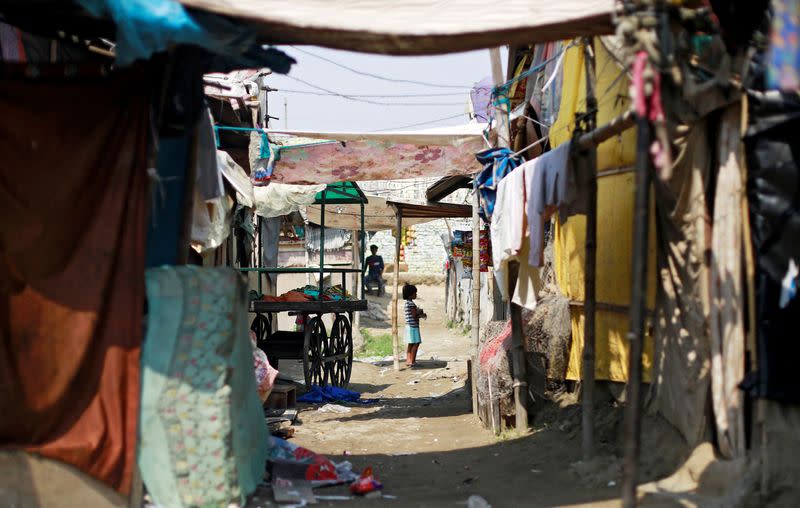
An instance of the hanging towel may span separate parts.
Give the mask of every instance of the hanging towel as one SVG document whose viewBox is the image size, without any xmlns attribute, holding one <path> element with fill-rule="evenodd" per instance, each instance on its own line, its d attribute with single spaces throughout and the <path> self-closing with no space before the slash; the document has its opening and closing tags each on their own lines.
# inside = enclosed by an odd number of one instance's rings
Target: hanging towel
<svg viewBox="0 0 800 508">
<path fill-rule="evenodd" d="M 506 271 L 508 262 L 516 258 L 522 246 L 524 233 L 525 205 L 525 164 L 515 169 L 504 178 L 497 186 L 496 198 L 493 217 L 490 227 L 494 273 L 499 289 L 504 301 L 507 300 L 508 281 Z"/>
<path fill-rule="evenodd" d="M 205 268 L 187 266 L 152 268 L 145 273 L 149 308 L 147 334 L 142 353 L 142 385 L 138 463 L 145 483 L 156 504 L 175 508 L 195 506 L 224 507 L 251 494 L 262 480 L 268 452 L 268 434 L 254 376 L 252 348 L 248 333 L 246 285 L 240 275 L 230 268 Z"/>
</svg>

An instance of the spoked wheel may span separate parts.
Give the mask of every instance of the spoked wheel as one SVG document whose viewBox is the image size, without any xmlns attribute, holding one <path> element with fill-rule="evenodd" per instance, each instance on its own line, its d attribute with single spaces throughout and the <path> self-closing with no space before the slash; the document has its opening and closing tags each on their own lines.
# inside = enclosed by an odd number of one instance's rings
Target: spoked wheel
<svg viewBox="0 0 800 508">
<path fill-rule="evenodd" d="M 263 348 L 266 342 L 270 337 L 272 333 L 272 316 L 271 312 L 266 314 L 256 314 L 255 318 L 254 318 L 250 328 L 256 335 L 258 347 Z"/>
<path fill-rule="evenodd" d="M 306 389 L 310 390 L 312 385 L 326 386 L 328 382 L 328 372 L 325 366 L 323 358 L 329 346 L 329 342 L 324 324 L 320 316 L 317 316 L 306 322 L 305 330 L 303 352 L 303 366 Z"/>
<path fill-rule="evenodd" d="M 329 351 L 325 359 L 325 363 L 328 370 L 331 384 L 338 387 L 346 388 L 351 377 L 353 356 L 353 348 L 352 329 L 350 321 L 347 315 L 343 314 L 338 314 L 333 324 L 329 342 Z"/>
</svg>

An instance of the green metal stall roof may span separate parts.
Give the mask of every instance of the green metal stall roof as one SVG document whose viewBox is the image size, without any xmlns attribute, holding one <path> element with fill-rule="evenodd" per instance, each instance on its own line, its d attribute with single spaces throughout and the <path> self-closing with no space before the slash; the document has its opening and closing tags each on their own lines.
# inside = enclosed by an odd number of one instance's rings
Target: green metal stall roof
<svg viewBox="0 0 800 508">
<path fill-rule="evenodd" d="M 327 185 L 326 189 L 317 193 L 315 197 L 315 204 L 345 204 L 352 204 L 367 203 L 368 200 L 356 182 L 335 182 Z"/>
</svg>

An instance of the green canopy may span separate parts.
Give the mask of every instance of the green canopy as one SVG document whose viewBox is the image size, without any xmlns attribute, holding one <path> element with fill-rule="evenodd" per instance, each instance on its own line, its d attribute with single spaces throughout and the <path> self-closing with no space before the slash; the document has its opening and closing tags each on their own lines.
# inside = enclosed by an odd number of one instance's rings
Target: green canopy
<svg viewBox="0 0 800 508">
<path fill-rule="evenodd" d="M 327 185 L 326 189 L 317 193 L 315 199 L 315 204 L 352 204 L 367 203 L 368 201 L 366 197 L 358 185 L 354 182 L 335 182 Z"/>
</svg>

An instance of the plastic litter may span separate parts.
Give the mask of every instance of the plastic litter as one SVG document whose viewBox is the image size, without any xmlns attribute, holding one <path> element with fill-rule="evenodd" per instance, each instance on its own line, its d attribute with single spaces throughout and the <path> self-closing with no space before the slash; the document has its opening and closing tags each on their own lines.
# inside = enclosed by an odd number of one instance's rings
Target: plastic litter
<svg viewBox="0 0 800 508">
<path fill-rule="evenodd" d="M 350 485 L 350 491 L 355 494 L 360 495 L 366 495 L 373 492 L 382 490 L 383 485 L 375 479 L 371 467 L 367 467 L 358 479 Z"/>
<path fill-rule="evenodd" d="M 326 404 L 320 408 L 316 411 L 324 413 L 332 413 L 343 414 L 351 412 L 351 408 L 349 407 L 339 405 L 335 404 Z"/>
<path fill-rule="evenodd" d="M 491 505 L 483 497 L 476 495 L 471 495 L 467 501 L 467 508 L 491 508 Z"/>
</svg>

